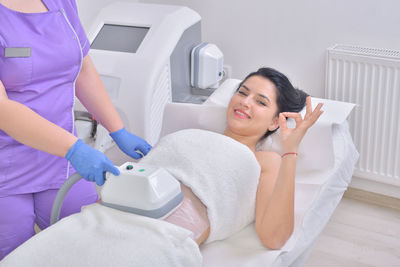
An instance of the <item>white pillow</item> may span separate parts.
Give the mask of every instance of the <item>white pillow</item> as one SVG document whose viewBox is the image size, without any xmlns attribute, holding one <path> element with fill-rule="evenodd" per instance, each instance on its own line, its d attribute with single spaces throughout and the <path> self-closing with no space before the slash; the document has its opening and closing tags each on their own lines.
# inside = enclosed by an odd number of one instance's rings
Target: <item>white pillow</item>
<svg viewBox="0 0 400 267">
<path fill-rule="evenodd" d="M 168 134 L 181 129 L 196 128 L 208 130 L 220 133 L 223 133 L 226 127 L 226 109 L 230 100 L 241 81 L 234 79 L 228 79 L 201 105 L 182 103 L 168 103 L 165 108 L 161 136 Z M 324 112 L 319 119 L 307 132 L 303 139 L 298 152 L 297 171 L 305 171 L 327 169 L 333 168 L 334 162 L 334 154 L 332 142 L 332 134 L 331 127 L 333 123 L 341 124 L 347 117 L 353 108 L 355 104 L 316 98 L 312 98 L 313 109 L 320 102 L 324 102 Z M 257 146 L 257 150 L 274 151 L 282 154 L 278 130 L 267 138 L 260 142 Z M 294 121 L 288 120 L 288 127 L 294 127 Z M 301 113 L 304 117 L 305 109 Z"/>
</svg>

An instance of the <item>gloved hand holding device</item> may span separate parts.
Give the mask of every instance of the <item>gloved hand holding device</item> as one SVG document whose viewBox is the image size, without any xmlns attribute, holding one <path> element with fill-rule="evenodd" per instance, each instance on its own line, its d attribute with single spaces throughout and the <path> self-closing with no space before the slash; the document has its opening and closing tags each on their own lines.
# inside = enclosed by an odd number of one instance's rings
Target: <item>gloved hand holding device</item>
<svg viewBox="0 0 400 267">
<path fill-rule="evenodd" d="M 70 161 L 70 162 L 77 172 L 86 180 L 91 181 L 95 181 L 98 186 L 104 185 L 104 172 L 109 172 L 115 175 L 119 175 L 120 171 L 114 165 L 104 154 L 97 150 L 84 143 L 80 138 L 71 147 L 66 154 L 65 158 Z"/>
<path fill-rule="evenodd" d="M 121 150 L 128 155 L 133 158 L 136 159 L 142 158 L 144 156 L 151 150 L 152 146 L 149 144 L 143 139 L 127 131 L 124 126 L 124 128 L 109 134 L 116 143 Z M 143 154 L 144 155 L 142 155 L 135 151 L 138 151 Z"/>
</svg>

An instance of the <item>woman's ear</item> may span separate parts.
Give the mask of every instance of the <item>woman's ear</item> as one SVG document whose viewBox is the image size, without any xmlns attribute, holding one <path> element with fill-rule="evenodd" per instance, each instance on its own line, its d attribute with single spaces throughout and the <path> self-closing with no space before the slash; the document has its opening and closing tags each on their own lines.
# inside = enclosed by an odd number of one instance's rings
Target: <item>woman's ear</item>
<svg viewBox="0 0 400 267">
<path fill-rule="evenodd" d="M 268 129 L 269 131 L 273 131 L 277 129 L 279 126 L 279 115 L 278 115 L 274 117 L 271 124 Z"/>
</svg>

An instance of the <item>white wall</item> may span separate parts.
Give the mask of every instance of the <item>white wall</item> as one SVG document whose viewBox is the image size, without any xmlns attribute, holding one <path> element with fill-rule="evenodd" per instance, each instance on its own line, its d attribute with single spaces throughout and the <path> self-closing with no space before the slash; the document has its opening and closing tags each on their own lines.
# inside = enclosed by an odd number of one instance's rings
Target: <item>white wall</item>
<svg viewBox="0 0 400 267">
<path fill-rule="evenodd" d="M 326 48 L 338 43 L 400 50 L 400 1 L 396 0 L 283 0 L 277 1 L 267 0 L 141 0 L 139 2 L 152 3 L 185 5 L 198 12 L 202 18 L 202 28 L 203 40 L 217 44 L 225 54 L 225 64 L 232 66 L 233 78 L 244 78 L 245 75 L 261 66 L 271 66 L 285 73 L 292 80 L 293 84 L 315 96 L 324 97 L 325 57 Z M 85 26 L 92 20 L 97 12 L 105 5 L 116 0 L 77 0 L 82 22 Z M 138 2 L 137 0 L 122 0 L 127 1 Z"/>
<path fill-rule="evenodd" d="M 325 55 L 326 48 L 334 44 L 339 43 L 400 50 L 400 0 L 299 0 L 295 1 L 283 0 L 278 1 L 266 0 L 140 0 L 145 3 L 175 4 L 188 6 L 199 13 L 202 18 L 203 40 L 217 44 L 225 54 L 225 64 L 232 65 L 233 78 L 244 78 L 245 75 L 261 66 L 271 66 L 287 74 L 295 85 L 315 96 L 324 97 Z"/>
<path fill-rule="evenodd" d="M 113 2 L 118 2 L 116 1 L 123 2 L 123 1 L 130 2 L 140 2 L 137 0 L 76 0 L 78 8 L 79 16 L 82 24 L 86 31 L 90 26 L 90 22 L 94 20 L 96 16 L 103 7 Z"/>
</svg>

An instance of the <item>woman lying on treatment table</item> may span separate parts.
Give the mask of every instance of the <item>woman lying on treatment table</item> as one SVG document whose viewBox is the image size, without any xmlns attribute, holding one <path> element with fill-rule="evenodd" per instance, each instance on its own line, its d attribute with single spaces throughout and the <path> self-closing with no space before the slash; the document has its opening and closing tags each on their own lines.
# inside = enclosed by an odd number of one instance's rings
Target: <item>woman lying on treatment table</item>
<svg viewBox="0 0 400 267">
<path fill-rule="evenodd" d="M 262 244 L 269 249 L 280 249 L 291 235 L 294 227 L 294 196 L 296 156 L 300 142 L 308 129 L 314 124 L 322 113 L 320 103 L 313 112 L 310 101 L 304 92 L 294 89 L 286 77 L 273 69 L 263 68 L 249 75 L 241 84 L 233 96 L 226 111 L 226 128 L 224 134 L 198 129 L 186 129 L 174 132 L 161 138 L 153 148 L 139 163 L 146 165 L 150 165 L 165 169 L 180 182 L 185 197 L 179 207 L 163 220 L 155 219 L 114 209 L 96 203 L 84 207 L 81 212 L 67 217 L 37 234 L 11 253 L 0 262 L 0 266 L 80 266 L 84 265 L 99 266 L 202 266 L 203 260 L 200 244 L 207 244 L 220 240 L 224 240 L 243 229 L 255 221 L 255 229 Z M 280 126 L 280 132 L 282 153 L 256 151 L 256 142 Z M 293 118 L 296 122 L 296 128 L 287 128 L 286 118 Z M 306 113 L 304 120 L 298 113 L 304 106 L 307 101 Z M 205 119 L 217 115 L 210 112 L 205 114 Z"/>
<path fill-rule="evenodd" d="M 258 184 L 256 189 L 255 210 L 255 225 L 256 231 L 263 245 L 270 249 L 279 249 L 284 245 L 292 233 L 294 225 L 294 184 L 297 152 L 300 143 L 307 130 L 314 124 L 322 113 L 321 103 L 312 111 L 310 98 L 302 91 L 294 88 L 286 76 L 272 68 L 261 68 L 257 71 L 249 74 L 239 86 L 232 98 L 227 109 L 227 125 L 224 135 L 248 147 L 254 154 L 261 168 Z M 197 244 L 203 243 L 210 236 L 210 224 L 206 205 L 194 194 L 190 188 L 181 183 L 184 199 L 182 205 L 164 220 L 192 231 Z M 283 151 L 282 156 L 275 152 L 256 151 L 256 144 L 261 140 L 276 131 L 279 127 Z M 286 118 L 293 118 L 296 123 L 296 128 L 287 128 Z M 148 158 L 151 164 L 153 151 L 158 151 L 156 146 L 142 162 Z M 304 120 L 299 113 L 306 104 L 306 114 Z"/>
</svg>

